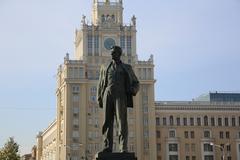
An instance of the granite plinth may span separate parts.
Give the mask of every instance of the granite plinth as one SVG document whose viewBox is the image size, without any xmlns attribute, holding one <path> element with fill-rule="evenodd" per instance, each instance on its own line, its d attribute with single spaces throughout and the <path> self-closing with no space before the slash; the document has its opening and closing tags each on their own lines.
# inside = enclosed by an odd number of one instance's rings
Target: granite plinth
<svg viewBox="0 0 240 160">
<path fill-rule="evenodd" d="M 95 155 L 95 159 L 93 160 L 137 160 L 137 158 L 136 158 L 134 153 L 127 152 L 127 153 L 110 152 L 100 152 Z"/>
</svg>

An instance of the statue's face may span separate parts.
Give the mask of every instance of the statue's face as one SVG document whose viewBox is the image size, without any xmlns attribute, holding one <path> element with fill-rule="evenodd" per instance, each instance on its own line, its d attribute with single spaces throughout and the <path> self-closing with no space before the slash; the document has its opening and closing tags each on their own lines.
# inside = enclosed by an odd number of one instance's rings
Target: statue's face
<svg viewBox="0 0 240 160">
<path fill-rule="evenodd" d="M 116 60 L 120 60 L 121 52 L 118 50 L 114 49 L 113 51 L 112 49 L 111 56 L 112 54 L 112 59 L 116 61 Z"/>
</svg>

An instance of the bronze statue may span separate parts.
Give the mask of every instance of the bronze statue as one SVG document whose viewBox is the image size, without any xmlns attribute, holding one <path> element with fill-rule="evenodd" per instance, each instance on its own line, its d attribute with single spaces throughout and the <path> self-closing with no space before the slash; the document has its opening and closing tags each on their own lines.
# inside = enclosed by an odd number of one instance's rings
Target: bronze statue
<svg viewBox="0 0 240 160">
<path fill-rule="evenodd" d="M 104 148 L 102 152 L 112 152 L 113 142 L 113 131 L 114 115 L 116 118 L 116 122 L 118 127 L 120 152 L 127 152 L 128 129 L 127 116 L 127 107 L 133 107 L 133 98 L 137 93 L 139 89 L 139 82 L 131 66 L 131 65 L 123 63 L 120 58 L 122 53 L 122 49 L 118 46 L 113 46 L 111 50 L 112 61 L 106 66 L 102 65 L 100 70 L 100 74 L 98 86 L 98 97 L 97 95 L 99 107 L 104 109 L 104 121 L 102 129 L 102 133 L 104 138 Z"/>
</svg>

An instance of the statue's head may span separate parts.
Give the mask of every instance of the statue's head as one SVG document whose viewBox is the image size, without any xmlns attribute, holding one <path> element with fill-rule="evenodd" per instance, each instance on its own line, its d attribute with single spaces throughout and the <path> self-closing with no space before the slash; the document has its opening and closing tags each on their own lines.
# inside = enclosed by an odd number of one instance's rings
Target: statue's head
<svg viewBox="0 0 240 160">
<path fill-rule="evenodd" d="M 112 46 L 111 51 L 112 59 L 116 61 L 116 60 L 120 60 L 121 54 L 122 56 L 122 51 L 121 47 L 117 46 Z"/>
</svg>

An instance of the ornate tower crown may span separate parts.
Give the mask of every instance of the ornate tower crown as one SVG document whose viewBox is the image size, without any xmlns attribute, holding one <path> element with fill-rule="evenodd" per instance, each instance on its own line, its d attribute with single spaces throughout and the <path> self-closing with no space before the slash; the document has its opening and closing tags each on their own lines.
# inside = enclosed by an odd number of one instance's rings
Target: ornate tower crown
<svg viewBox="0 0 240 160">
<path fill-rule="evenodd" d="M 111 23 L 120 24 L 120 26 L 123 22 L 123 9 L 122 0 L 118 0 L 114 2 L 109 1 L 111 0 L 106 0 L 102 1 L 94 0 L 92 12 L 92 21 L 94 25 L 98 25 L 106 23 Z"/>
</svg>

